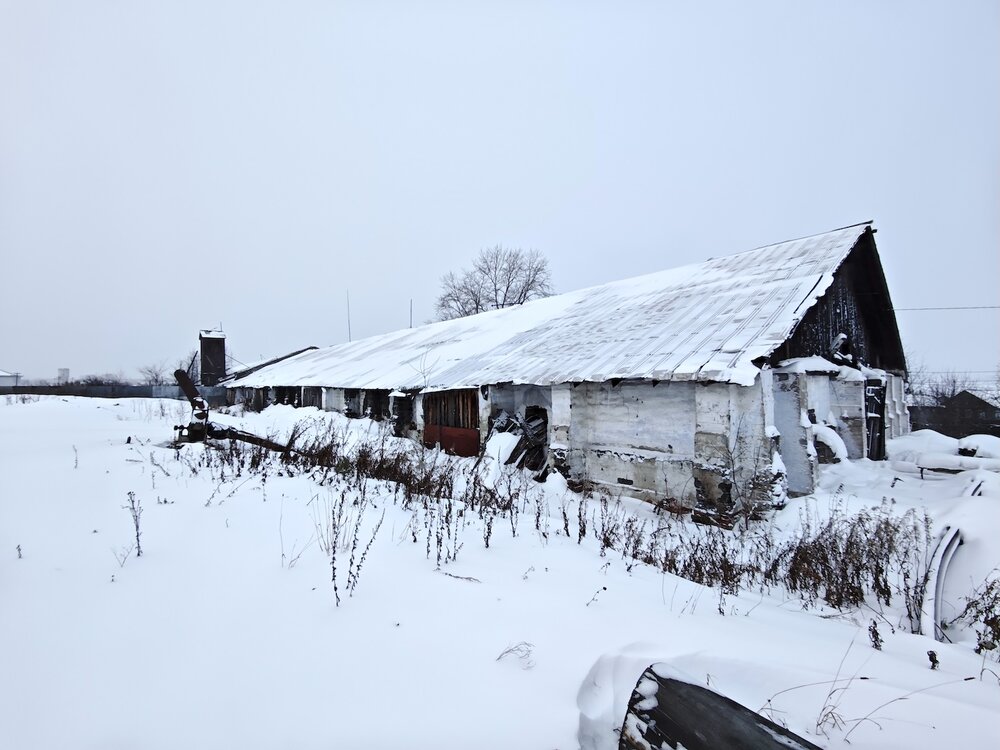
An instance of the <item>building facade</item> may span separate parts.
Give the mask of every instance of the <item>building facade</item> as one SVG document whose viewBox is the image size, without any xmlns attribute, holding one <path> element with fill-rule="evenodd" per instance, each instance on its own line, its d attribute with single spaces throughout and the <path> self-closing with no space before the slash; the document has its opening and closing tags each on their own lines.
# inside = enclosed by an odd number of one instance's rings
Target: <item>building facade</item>
<svg viewBox="0 0 1000 750">
<path fill-rule="evenodd" d="M 768 494 L 779 481 L 791 494 L 812 492 L 820 463 L 855 458 L 883 459 L 886 439 L 909 430 L 904 398 L 905 360 L 871 225 L 863 224 L 676 269 L 560 295 L 518 306 L 309 351 L 231 382 L 231 400 L 261 406 L 269 402 L 285 402 L 394 421 L 396 432 L 461 455 L 477 455 L 496 421 L 513 420 L 536 447 L 543 467 L 558 469 L 574 481 L 686 506 L 709 502 L 731 503 Z"/>
</svg>

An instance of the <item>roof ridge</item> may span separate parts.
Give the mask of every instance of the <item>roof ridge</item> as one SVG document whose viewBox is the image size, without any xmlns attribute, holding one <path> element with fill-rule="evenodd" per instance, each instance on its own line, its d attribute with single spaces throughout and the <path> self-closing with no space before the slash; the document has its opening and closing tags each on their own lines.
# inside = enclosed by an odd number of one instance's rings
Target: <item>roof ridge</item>
<svg viewBox="0 0 1000 750">
<path fill-rule="evenodd" d="M 746 250 L 708 258 L 705 262 L 725 258 L 735 257 L 741 255 L 758 251 L 790 243 L 822 236 L 839 232 L 858 227 L 871 226 L 875 220 L 868 220 L 825 231 L 779 241 L 759 246 Z"/>
<path fill-rule="evenodd" d="M 584 292 L 617 285 L 656 275 L 677 272 L 682 270 L 705 266 L 712 262 L 735 257 L 790 243 L 822 236 L 857 227 L 871 226 L 875 220 L 868 220 L 835 229 L 780 241 L 737 252 L 714 256 L 698 261 L 694 261 L 677 266 L 670 267 L 604 282 L 585 287 L 559 292 L 551 296 L 560 296 L 580 292 Z M 536 299 L 523 304 L 529 304 L 540 300 Z"/>
<path fill-rule="evenodd" d="M 354 342 L 343 342 L 267 367 L 237 383 L 252 387 L 284 383 L 349 388 L 469 387 L 496 382 L 546 384 L 611 377 L 714 380 L 749 385 L 759 371 L 753 360 L 771 354 L 833 282 L 836 271 L 871 228 L 871 221 L 747 251 L 756 256 L 742 259 L 739 252 L 727 257 L 737 261 L 708 260 L 604 282 L 515 306 L 413 328 L 382 333 Z M 416 367 L 431 351 L 433 362 Z"/>
</svg>

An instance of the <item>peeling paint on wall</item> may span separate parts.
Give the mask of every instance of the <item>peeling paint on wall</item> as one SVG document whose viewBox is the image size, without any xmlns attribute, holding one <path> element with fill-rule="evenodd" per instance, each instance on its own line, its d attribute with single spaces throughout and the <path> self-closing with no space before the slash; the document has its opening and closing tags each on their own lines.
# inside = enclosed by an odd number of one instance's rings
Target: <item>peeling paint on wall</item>
<svg viewBox="0 0 1000 750">
<path fill-rule="evenodd" d="M 602 384 L 584 383 L 571 387 L 570 395 L 572 419 L 569 429 L 569 464 L 574 477 L 609 486 L 623 486 L 622 479 L 630 481 L 629 491 L 636 495 L 644 491 L 657 497 L 692 501 L 694 497 L 691 467 L 695 452 L 695 384 L 690 382 L 658 383 L 640 383 Z"/>
</svg>

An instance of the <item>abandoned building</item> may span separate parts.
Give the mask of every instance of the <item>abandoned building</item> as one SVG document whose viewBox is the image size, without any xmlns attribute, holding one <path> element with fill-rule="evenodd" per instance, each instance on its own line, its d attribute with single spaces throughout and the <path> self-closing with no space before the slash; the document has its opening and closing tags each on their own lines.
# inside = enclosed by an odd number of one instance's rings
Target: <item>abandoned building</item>
<svg viewBox="0 0 1000 750">
<path fill-rule="evenodd" d="M 647 499 L 692 505 L 703 498 L 737 498 L 764 491 L 777 476 L 792 495 L 813 491 L 819 462 L 856 458 L 884 459 L 885 440 L 910 429 L 903 393 L 906 362 L 870 222 L 701 263 L 576 291 L 512 307 L 308 351 L 229 382 L 230 401 L 259 405 L 279 401 L 394 421 L 396 432 L 460 455 L 478 454 L 496 418 L 517 420 L 539 445 L 544 463 L 581 482 L 608 487 Z"/>
</svg>

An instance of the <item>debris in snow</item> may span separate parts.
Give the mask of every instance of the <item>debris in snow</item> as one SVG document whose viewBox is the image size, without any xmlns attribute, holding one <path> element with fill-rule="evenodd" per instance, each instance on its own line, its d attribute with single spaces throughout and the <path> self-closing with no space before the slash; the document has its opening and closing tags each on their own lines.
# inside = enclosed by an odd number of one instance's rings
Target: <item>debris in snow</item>
<svg viewBox="0 0 1000 750">
<path fill-rule="evenodd" d="M 833 428 L 825 423 L 812 425 L 813 433 L 815 437 L 832 451 L 835 461 L 845 461 L 848 457 L 848 452 L 845 444 L 843 440 L 836 432 Z"/>
<path fill-rule="evenodd" d="M 621 747 L 644 748 L 684 747 L 690 750 L 707 750 L 719 748 L 752 748 L 756 750 L 777 750 L 781 748 L 797 748 L 801 750 L 819 750 L 818 746 L 732 699 L 689 680 L 663 676 L 655 663 L 643 672 L 631 697 L 621 731 Z"/>
<path fill-rule="evenodd" d="M 500 653 L 495 661 L 500 661 L 508 657 L 516 657 L 519 661 L 522 669 L 528 670 L 534 667 L 535 663 L 533 657 L 534 644 L 523 641 L 509 646 Z"/>
<path fill-rule="evenodd" d="M 518 415 L 512 415 L 505 411 L 501 411 L 494 420 L 490 436 L 500 433 L 506 433 L 517 436 L 514 446 L 503 461 L 504 464 L 514 464 L 519 468 L 525 468 L 532 471 L 538 471 L 544 468 L 548 457 L 547 442 L 547 424 L 544 416 L 522 417 Z"/>
<path fill-rule="evenodd" d="M 894 464 L 899 466 L 901 470 L 957 473 L 962 471 L 981 470 L 1000 472 L 1000 438 L 987 435 L 976 435 L 958 439 L 943 435 L 931 430 L 921 430 L 887 441 L 887 451 Z"/>
<path fill-rule="evenodd" d="M 883 640 L 879 632 L 876 621 L 872 619 L 868 628 L 869 638 L 873 648 L 881 652 L 883 644 Z"/>
<path fill-rule="evenodd" d="M 992 435 L 972 435 L 959 440 L 958 449 L 960 452 L 964 450 L 972 452 L 967 455 L 976 456 L 982 458 L 989 458 L 1000 459 L 1000 438 Z"/>
<path fill-rule="evenodd" d="M 494 432 L 487 441 L 484 450 L 484 455 L 488 456 L 496 461 L 500 464 L 505 464 L 509 462 L 512 454 L 520 441 L 520 435 L 510 432 Z"/>
<path fill-rule="evenodd" d="M 935 471 L 950 472 L 956 472 L 970 470 L 1000 471 L 1000 459 L 955 455 L 940 453 L 923 453 L 918 455 L 916 462 L 917 468 Z"/>
<path fill-rule="evenodd" d="M 780 437 L 781 433 L 774 425 L 768 424 L 765 428 L 765 433 L 767 437 L 772 439 Z"/>
</svg>

